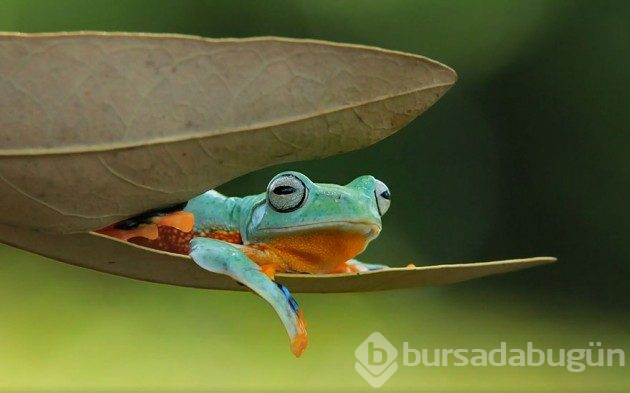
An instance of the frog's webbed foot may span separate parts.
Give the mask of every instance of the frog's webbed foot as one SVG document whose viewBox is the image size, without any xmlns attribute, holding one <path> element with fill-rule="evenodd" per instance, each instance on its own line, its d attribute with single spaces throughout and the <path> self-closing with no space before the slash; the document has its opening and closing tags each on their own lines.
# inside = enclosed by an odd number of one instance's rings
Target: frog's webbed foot
<svg viewBox="0 0 630 393">
<path fill-rule="evenodd" d="M 372 264 L 364 263 L 354 259 L 345 262 L 336 269 L 335 273 L 352 273 L 377 270 L 388 268 L 390 266 L 379 264 Z"/>
<path fill-rule="evenodd" d="M 306 325 L 297 303 L 286 287 L 277 283 L 261 270 L 260 266 L 252 261 L 240 250 L 236 247 L 227 243 L 207 238 L 195 238 L 190 243 L 190 256 L 199 266 L 209 271 L 227 275 L 248 287 L 270 303 L 280 318 L 291 340 L 291 350 L 298 357 L 303 353 L 308 343 Z"/>
</svg>

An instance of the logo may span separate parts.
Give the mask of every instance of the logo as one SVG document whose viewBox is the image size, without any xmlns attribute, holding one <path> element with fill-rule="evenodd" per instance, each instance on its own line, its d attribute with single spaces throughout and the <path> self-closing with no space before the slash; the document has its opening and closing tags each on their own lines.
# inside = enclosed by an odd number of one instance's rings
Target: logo
<svg viewBox="0 0 630 393">
<path fill-rule="evenodd" d="M 355 369 L 372 387 L 377 388 L 381 387 L 398 369 L 398 365 L 395 360 L 398 354 L 396 349 L 380 332 L 374 332 L 356 349 L 355 354 L 358 361 L 355 364 Z"/>
</svg>

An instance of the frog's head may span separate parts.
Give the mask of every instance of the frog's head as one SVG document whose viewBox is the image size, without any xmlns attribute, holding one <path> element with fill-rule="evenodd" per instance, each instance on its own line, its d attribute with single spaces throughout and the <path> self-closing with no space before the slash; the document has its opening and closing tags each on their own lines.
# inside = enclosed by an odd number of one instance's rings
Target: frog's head
<svg viewBox="0 0 630 393">
<path fill-rule="evenodd" d="M 282 172 L 274 177 L 268 185 L 265 201 L 253 210 L 249 228 L 250 239 L 260 240 L 294 233 L 328 230 L 356 232 L 365 236 L 368 240 L 372 240 L 381 232 L 381 216 L 389 209 L 390 193 L 385 184 L 371 176 L 361 176 L 344 186 L 329 184 L 317 184 L 299 172 Z"/>
<path fill-rule="evenodd" d="M 364 250 L 369 242 L 378 236 L 381 230 L 381 217 L 387 210 L 390 204 L 390 193 L 385 184 L 371 176 L 361 176 L 344 186 L 329 184 L 317 184 L 299 172 L 282 172 L 274 177 L 269 183 L 264 199 L 252 212 L 250 221 L 247 228 L 247 239 L 252 242 L 267 242 L 279 241 L 286 244 L 290 239 L 301 239 L 297 242 L 301 244 L 306 242 L 314 247 L 318 244 L 349 259 Z"/>
</svg>

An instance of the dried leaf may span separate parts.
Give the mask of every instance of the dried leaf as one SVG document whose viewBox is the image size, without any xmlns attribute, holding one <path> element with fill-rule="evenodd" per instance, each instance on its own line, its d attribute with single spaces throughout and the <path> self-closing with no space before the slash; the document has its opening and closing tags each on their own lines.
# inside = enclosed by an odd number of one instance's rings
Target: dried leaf
<svg viewBox="0 0 630 393">
<path fill-rule="evenodd" d="M 117 275 L 148 281 L 201 288 L 243 291 L 247 289 L 226 276 L 212 273 L 200 268 L 187 256 L 158 251 L 96 234 L 75 234 L 69 235 L 42 233 L 21 229 L 12 228 L 0 225 L 0 236 L 9 244 L 25 241 L 29 242 L 32 251 L 55 259 L 88 268 Z M 305 292 L 325 293 L 373 291 L 428 286 L 450 284 L 490 275 L 504 273 L 555 262 L 556 258 L 548 257 L 533 258 L 477 263 L 440 265 L 411 268 L 397 268 L 361 273 L 320 275 L 314 274 L 278 274 L 276 279 L 296 293 Z M 47 244 L 56 244 L 58 247 L 50 248 Z"/>
<path fill-rule="evenodd" d="M 457 79 L 454 70 L 424 57 L 373 48 L 316 41 L 270 38 L 212 40 L 198 37 L 171 35 L 105 33 L 15 34 L 0 34 L 0 224 L 61 233 L 86 232 L 153 208 L 181 202 L 240 175 L 274 164 L 328 156 L 368 146 L 397 131 L 439 99 Z"/>
</svg>

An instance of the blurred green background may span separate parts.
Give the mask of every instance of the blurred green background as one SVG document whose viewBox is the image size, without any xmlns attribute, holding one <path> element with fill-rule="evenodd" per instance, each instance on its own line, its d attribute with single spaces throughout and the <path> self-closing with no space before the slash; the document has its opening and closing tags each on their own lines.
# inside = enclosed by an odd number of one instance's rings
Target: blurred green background
<svg viewBox="0 0 630 393">
<path fill-rule="evenodd" d="M 311 346 L 301 359 L 293 358 L 280 323 L 267 305 L 251 294 L 197 290 L 140 282 L 80 269 L 0 245 L 0 390 L 13 391 L 247 391 L 351 391 L 373 389 L 354 371 L 354 349 L 374 330 L 383 333 L 401 352 L 403 340 L 413 348 L 497 348 L 503 340 L 512 348 L 524 348 L 528 340 L 538 348 L 588 348 L 588 342 L 601 341 L 604 348 L 623 348 L 630 357 L 630 260 L 630 178 L 629 43 L 630 3 L 626 1 L 238 1 L 0 0 L 0 30 L 30 32 L 87 30 L 173 32 L 215 37 L 270 35 L 322 39 L 371 45 L 426 55 L 453 67 L 461 76 L 455 87 L 426 114 L 392 137 L 368 149 L 324 160 L 284 165 L 259 171 L 223 186 L 220 191 L 238 195 L 260 192 L 277 170 L 299 169 L 316 181 L 345 183 L 358 175 L 370 173 L 386 182 L 392 191 L 393 205 L 384 221 L 384 231 L 362 259 L 396 265 L 503 259 L 541 255 L 557 255 L 559 264 L 447 287 L 365 294 L 297 295 L 309 321 Z M 591 367 L 578 374 L 561 367 L 403 367 L 381 389 L 385 391 L 629 391 L 629 367 Z"/>
</svg>

